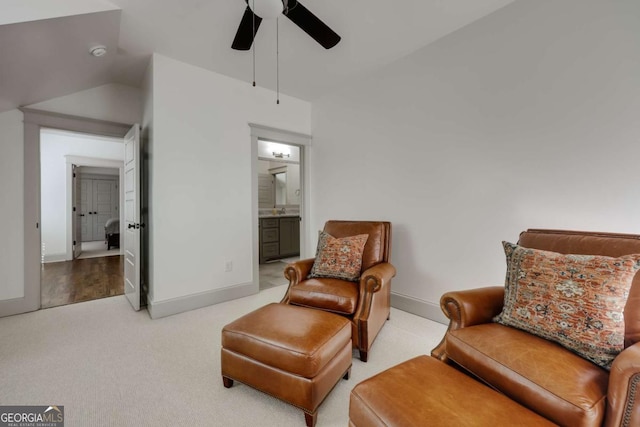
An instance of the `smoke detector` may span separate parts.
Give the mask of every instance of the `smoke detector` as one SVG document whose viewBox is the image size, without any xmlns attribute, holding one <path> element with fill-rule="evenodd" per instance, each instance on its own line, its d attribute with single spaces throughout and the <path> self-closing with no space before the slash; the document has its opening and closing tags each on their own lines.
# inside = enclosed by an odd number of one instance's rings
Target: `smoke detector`
<svg viewBox="0 0 640 427">
<path fill-rule="evenodd" d="M 100 57 L 106 54 L 108 49 L 104 46 L 102 45 L 98 45 L 93 47 L 89 49 L 90 54 L 94 56 L 95 57 Z"/>
</svg>

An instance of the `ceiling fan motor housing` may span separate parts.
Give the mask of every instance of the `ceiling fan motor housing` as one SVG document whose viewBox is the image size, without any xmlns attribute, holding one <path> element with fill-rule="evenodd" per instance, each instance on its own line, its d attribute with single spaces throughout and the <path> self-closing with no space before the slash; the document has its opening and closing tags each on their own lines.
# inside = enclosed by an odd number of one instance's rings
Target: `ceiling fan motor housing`
<svg viewBox="0 0 640 427">
<path fill-rule="evenodd" d="M 285 5 L 282 0 L 249 0 L 248 3 L 249 6 L 256 15 L 264 19 L 271 19 L 276 18 L 284 11 Z"/>
</svg>

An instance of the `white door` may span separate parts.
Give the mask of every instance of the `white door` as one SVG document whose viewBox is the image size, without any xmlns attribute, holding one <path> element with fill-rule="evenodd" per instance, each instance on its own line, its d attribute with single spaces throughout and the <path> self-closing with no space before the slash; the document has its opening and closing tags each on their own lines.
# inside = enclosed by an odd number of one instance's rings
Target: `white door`
<svg viewBox="0 0 640 427">
<path fill-rule="evenodd" d="M 108 220 L 118 216 L 118 203 L 117 182 L 116 178 L 112 179 L 100 179 L 80 177 L 80 219 L 83 241 L 85 242 L 105 240 L 105 225 Z"/>
<path fill-rule="evenodd" d="M 125 295 L 136 312 L 140 309 L 140 225 L 140 130 L 139 125 L 135 124 L 124 137 L 124 204 L 124 250 L 125 254 L 124 281 Z"/>
<path fill-rule="evenodd" d="M 72 230 L 73 252 L 73 259 L 77 258 L 81 252 L 82 233 L 81 218 L 81 201 L 80 197 L 81 193 L 81 180 L 76 172 L 76 165 L 72 165 L 73 176 L 72 191 L 73 208 L 72 219 Z"/>
</svg>

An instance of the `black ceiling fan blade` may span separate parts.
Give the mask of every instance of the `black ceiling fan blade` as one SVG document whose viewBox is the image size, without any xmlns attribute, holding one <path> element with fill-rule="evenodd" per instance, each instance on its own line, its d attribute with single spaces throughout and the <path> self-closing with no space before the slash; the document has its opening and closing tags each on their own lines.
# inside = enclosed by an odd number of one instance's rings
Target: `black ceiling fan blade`
<svg viewBox="0 0 640 427">
<path fill-rule="evenodd" d="M 242 18 L 231 47 L 236 50 L 249 50 L 251 47 L 255 36 L 262 20 L 263 19 L 253 14 L 252 10 L 247 6 Z M 254 27 L 254 16 L 255 18 L 255 30 Z"/>
<path fill-rule="evenodd" d="M 288 9 L 283 12 L 288 18 L 315 40 L 325 48 L 329 49 L 335 46 L 342 38 L 300 3 L 296 1 L 290 1 Z"/>
</svg>

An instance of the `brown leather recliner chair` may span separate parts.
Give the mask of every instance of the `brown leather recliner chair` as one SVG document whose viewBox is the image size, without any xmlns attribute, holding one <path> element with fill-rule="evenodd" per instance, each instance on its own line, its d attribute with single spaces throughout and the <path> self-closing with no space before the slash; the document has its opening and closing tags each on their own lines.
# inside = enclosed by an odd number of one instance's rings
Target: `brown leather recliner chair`
<svg viewBox="0 0 640 427">
<path fill-rule="evenodd" d="M 282 303 L 290 304 L 319 309 L 343 315 L 351 320 L 352 330 L 352 345 L 359 350 L 360 359 L 366 363 L 371 345 L 390 314 L 390 293 L 391 279 L 395 276 L 396 270 L 389 262 L 391 249 L 391 222 L 354 221 L 326 221 L 324 231 L 337 239 L 362 234 L 369 234 L 363 253 L 360 282 L 351 282 L 339 279 L 317 278 L 308 278 L 314 262 L 314 258 L 302 260 L 289 264 L 285 270 L 285 276 L 290 282 Z"/>
<path fill-rule="evenodd" d="M 493 317 L 502 311 L 504 296 L 504 286 L 449 292 L 441 297 L 441 308 L 451 321 L 442 342 L 432 351 L 431 356 L 458 367 L 524 406 L 561 426 L 581 427 L 592 426 L 640 426 L 640 273 L 635 276 L 624 311 L 625 331 L 625 348 L 614 360 L 609 372 L 559 345 L 520 330 L 492 322 Z M 640 236 L 634 235 L 553 230 L 528 230 L 520 235 L 519 246 L 568 254 L 601 255 L 615 257 L 640 253 Z"/>
</svg>

